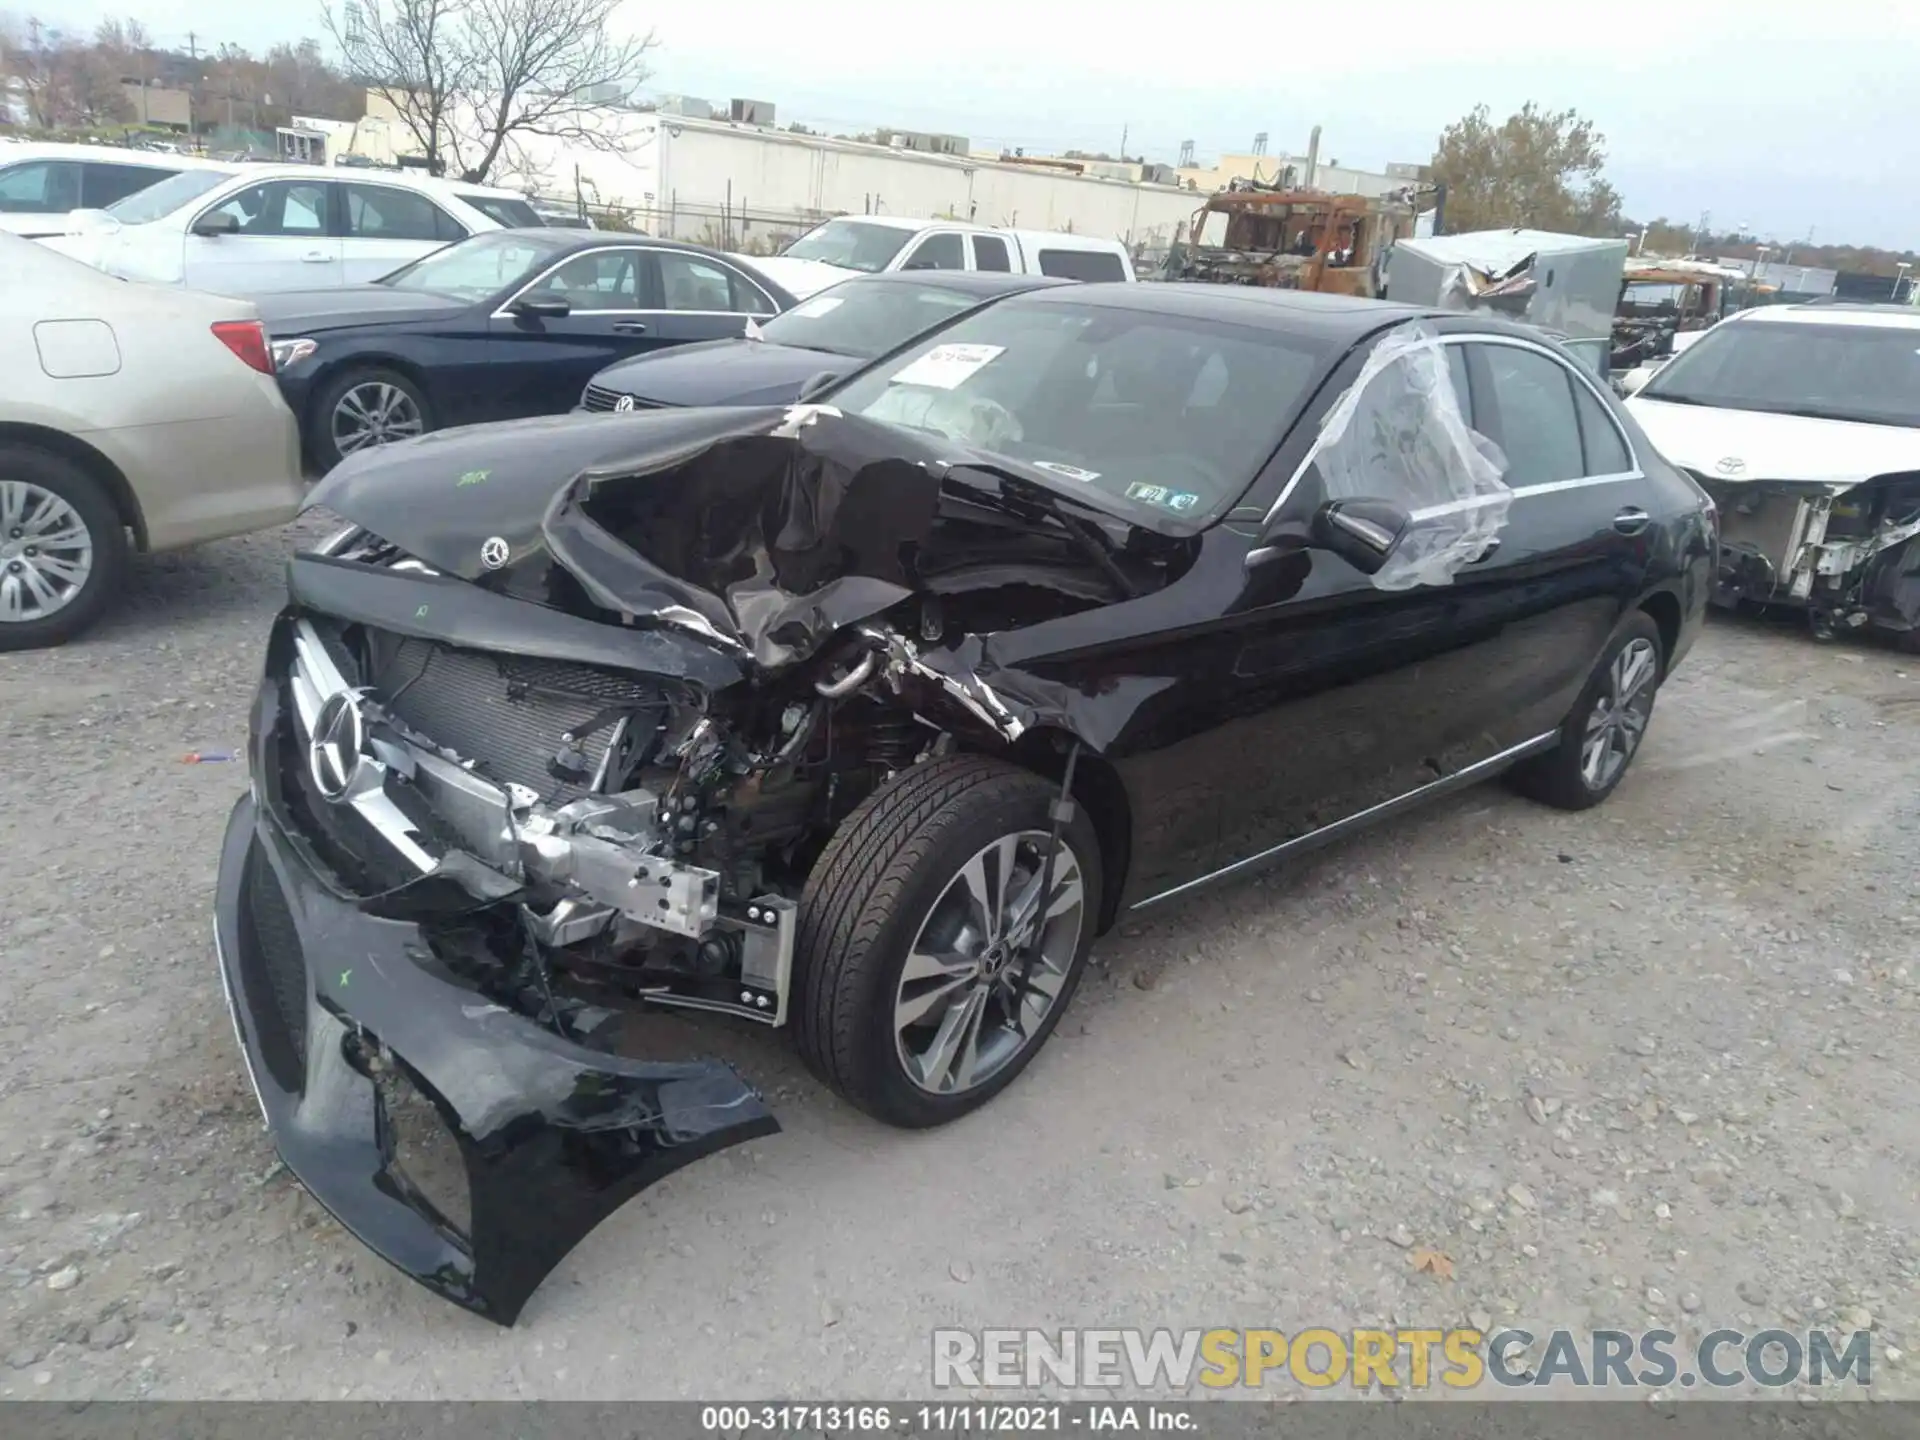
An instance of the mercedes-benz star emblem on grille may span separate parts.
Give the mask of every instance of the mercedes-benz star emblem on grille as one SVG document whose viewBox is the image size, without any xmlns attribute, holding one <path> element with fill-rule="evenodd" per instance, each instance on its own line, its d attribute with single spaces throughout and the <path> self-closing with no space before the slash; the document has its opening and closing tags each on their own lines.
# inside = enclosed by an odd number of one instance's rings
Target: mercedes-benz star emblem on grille
<svg viewBox="0 0 1920 1440">
<path fill-rule="evenodd" d="M 318 790 L 328 802 L 339 802 L 349 794 L 362 763 L 363 723 L 357 698 L 352 692 L 340 691 L 331 695 L 324 701 L 316 718 L 308 751 L 309 768 Z"/>
<path fill-rule="evenodd" d="M 618 412 L 629 412 L 635 409 L 635 396 L 629 395 L 621 395 L 614 405 L 614 410 Z"/>
<path fill-rule="evenodd" d="M 480 558 L 484 567 L 490 570 L 500 569 L 507 563 L 510 553 L 509 545 L 503 538 L 495 536 L 483 541 L 480 552 Z"/>
<path fill-rule="evenodd" d="M 1715 462 L 1714 468 L 1717 473 L 1726 476 L 1735 476 L 1744 474 L 1747 468 L 1745 461 L 1739 457 L 1729 456 Z"/>
</svg>

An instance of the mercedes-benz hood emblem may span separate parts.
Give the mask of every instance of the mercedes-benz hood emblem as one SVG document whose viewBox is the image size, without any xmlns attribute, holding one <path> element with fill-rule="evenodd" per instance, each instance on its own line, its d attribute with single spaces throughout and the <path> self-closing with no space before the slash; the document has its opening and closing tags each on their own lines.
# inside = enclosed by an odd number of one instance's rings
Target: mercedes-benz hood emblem
<svg viewBox="0 0 1920 1440">
<path fill-rule="evenodd" d="M 485 539 L 480 550 L 481 564 L 488 570 L 497 570 L 506 565 L 510 556 L 510 549 L 506 539 L 496 536 Z"/>
<path fill-rule="evenodd" d="M 341 690 L 329 696 L 323 703 L 316 717 L 308 750 L 309 769 L 316 786 L 323 798 L 330 802 L 340 802 L 349 795 L 358 776 L 363 757 L 364 726 L 357 695 Z"/>
</svg>

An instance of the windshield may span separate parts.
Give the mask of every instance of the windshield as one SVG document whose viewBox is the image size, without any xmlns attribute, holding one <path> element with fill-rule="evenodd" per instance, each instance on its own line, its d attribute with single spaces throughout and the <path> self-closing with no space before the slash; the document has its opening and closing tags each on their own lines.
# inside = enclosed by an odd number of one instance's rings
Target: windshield
<svg viewBox="0 0 1920 1440">
<path fill-rule="evenodd" d="M 809 299 L 760 326 L 762 338 L 771 343 L 867 359 L 871 359 L 981 302 L 985 297 L 931 285 L 896 283 L 890 280 L 850 280 Z"/>
<path fill-rule="evenodd" d="M 214 170 L 190 170 L 183 171 L 107 206 L 105 211 L 124 225 L 149 223 L 169 215 L 231 178 L 227 173 Z"/>
<path fill-rule="evenodd" d="M 521 282 L 553 254 L 553 247 L 517 233 L 487 232 L 442 248 L 374 282 L 399 290 L 443 295 L 470 301 L 478 301 Z"/>
<path fill-rule="evenodd" d="M 819 261 L 867 273 L 882 272 L 916 232 L 904 228 L 851 219 L 837 219 L 827 222 L 802 237 L 782 253 L 793 258 Z"/>
<path fill-rule="evenodd" d="M 1747 322 L 1733 321 L 1712 328 L 1663 367 L 1639 394 L 1649 399 L 1730 409 L 1804 415 L 1820 418 L 1920 427 L 1920 326 Z"/>
<path fill-rule="evenodd" d="M 1307 337 L 1176 315 L 1014 297 L 967 316 L 879 367 L 864 371 L 825 398 L 827 404 L 870 419 L 934 433 L 1015 464 L 1050 488 L 1138 522 L 1202 522 L 1235 502 L 1276 447 L 1328 357 L 1326 344 Z"/>
</svg>

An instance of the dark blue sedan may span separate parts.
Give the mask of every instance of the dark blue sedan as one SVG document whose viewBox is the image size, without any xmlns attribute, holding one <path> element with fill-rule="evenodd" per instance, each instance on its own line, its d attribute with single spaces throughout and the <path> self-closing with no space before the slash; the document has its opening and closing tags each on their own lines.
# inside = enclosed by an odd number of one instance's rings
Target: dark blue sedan
<svg viewBox="0 0 1920 1440">
<path fill-rule="evenodd" d="M 580 398 L 580 408 L 589 411 L 703 405 L 760 405 L 793 402 L 811 382 L 824 384 L 997 296 L 1070 281 L 995 272 L 921 271 L 885 273 L 850 279 L 802 301 L 770 321 L 758 324 L 753 338 L 680 347 L 669 353 L 642 354 L 617 362 L 593 377 Z"/>
<path fill-rule="evenodd" d="M 451 426 L 565 412 L 575 404 L 586 381 L 612 361 L 687 343 L 743 336 L 752 320 L 769 319 L 794 304 L 790 294 L 737 259 L 697 246 L 639 236 L 551 228 L 490 231 L 441 249 L 369 285 L 253 296 L 268 331 L 282 393 L 298 418 L 310 461 L 324 470 L 355 451 Z"/>
</svg>

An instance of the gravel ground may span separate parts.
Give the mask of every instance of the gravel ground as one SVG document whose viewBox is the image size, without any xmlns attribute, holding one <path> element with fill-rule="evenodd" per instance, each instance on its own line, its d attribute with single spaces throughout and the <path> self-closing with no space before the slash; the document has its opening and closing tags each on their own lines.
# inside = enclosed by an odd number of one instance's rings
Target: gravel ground
<svg viewBox="0 0 1920 1440">
<path fill-rule="evenodd" d="M 0 944 L 0 1396 L 481 1398 L 921 1395 L 928 1391 L 932 1326 L 1497 1324 L 1744 1329 L 1872 1325 L 1879 1395 L 1919 1393 L 1920 1300 L 1920 895 L 1920 661 L 1863 645 L 1815 646 L 1794 628 L 1717 620 L 1668 689 L 1634 772 L 1602 811 L 1564 816 L 1485 787 L 1281 873 L 1136 923 L 1109 937 L 1058 1038 L 1017 1086 L 982 1113 L 936 1134 L 897 1134 L 869 1121 L 812 1083 L 776 1035 L 652 1019 L 640 1031 L 726 1055 L 767 1091 L 787 1130 L 683 1170 L 613 1217 L 556 1271 L 512 1332 L 471 1318 L 399 1277 L 334 1225 L 278 1167 L 242 1075 L 209 950 L 217 837 L 244 777 L 238 764 L 181 764 L 183 751 L 238 748 L 285 548 L 314 525 L 141 563 L 129 602 L 80 645 L 0 660 Z M 1451 1281 L 1414 1269 L 1417 1246 L 1452 1258 Z"/>
</svg>

